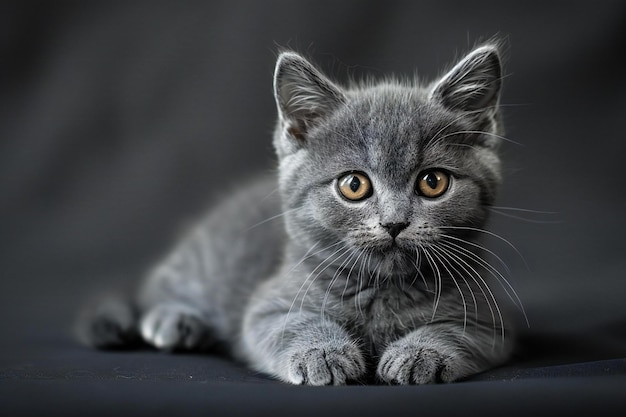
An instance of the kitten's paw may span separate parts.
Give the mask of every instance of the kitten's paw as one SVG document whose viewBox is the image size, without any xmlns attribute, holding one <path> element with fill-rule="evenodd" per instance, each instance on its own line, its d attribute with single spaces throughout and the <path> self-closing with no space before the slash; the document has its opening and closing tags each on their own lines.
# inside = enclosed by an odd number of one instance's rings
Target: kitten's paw
<svg viewBox="0 0 626 417">
<path fill-rule="evenodd" d="M 302 349 L 290 355 L 288 374 L 289 381 L 295 384 L 320 386 L 325 385 L 343 385 L 350 381 L 358 380 L 365 372 L 365 361 L 359 348 L 352 344 L 347 343 L 339 345 L 331 344 Z"/>
<path fill-rule="evenodd" d="M 205 350 L 212 346 L 214 341 L 211 334 L 210 330 L 199 314 L 192 309 L 185 306 L 174 304 L 164 304 L 156 306 L 151 309 L 142 317 L 140 327 L 141 335 L 145 341 L 159 349 L 164 350 Z"/>
<path fill-rule="evenodd" d="M 440 350 L 430 346 L 410 344 L 401 340 L 390 345 L 384 353 L 378 365 L 377 374 L 379 378 L 386 383 L 403 385 L 412 384 L 428 384 L 444 382 L 451 382 L 461 377 L 460 373 L 461 367 L 457 362 L 457 358 L 449 353 L 444 353 Z"/>
<path fill-rule="evenodd" d="M 137 323 L 135 311 L 131 305 L 123 300 L 113 297 L 108 297 L 93 305 L 94 306 L 87 309 L 81 314 L 75 329 L 77 335 L 82 342 L 93 347 L 104 349 L 115 349 L 130 348 L 138 345 L 141 341 L 137 329 Z"/>
</svg>

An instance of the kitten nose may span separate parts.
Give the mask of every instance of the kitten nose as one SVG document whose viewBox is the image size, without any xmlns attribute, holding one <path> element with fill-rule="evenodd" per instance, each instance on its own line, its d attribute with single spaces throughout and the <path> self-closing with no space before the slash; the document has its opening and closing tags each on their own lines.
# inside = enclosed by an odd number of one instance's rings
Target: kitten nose
<svg viewBox="0 0 626 417">
<path fill-rule="evenodd" d="M 407 222 L 402 222 L 400 223 L 393 223 L 381 224 L 382 227 L 386 229 L 393 239 L 395 239 L 401 231 L 408 227 L 409 223 Z"/>
</svg>

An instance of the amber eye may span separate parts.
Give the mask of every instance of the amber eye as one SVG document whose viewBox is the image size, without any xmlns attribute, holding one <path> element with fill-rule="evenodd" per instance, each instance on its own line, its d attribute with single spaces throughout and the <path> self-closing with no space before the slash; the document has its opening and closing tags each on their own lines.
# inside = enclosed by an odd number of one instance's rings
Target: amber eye
<svg viewBox="0 0 626 417">
<path fill-rule="evenodd" d="M 338 179 L 338 189 L 342 196 L 351 201 L 359 201 L 369 197 L 372 193 L 372 186 L 368 177 L 364 173 L 349 173 L 344 175 Z"/>
<path fill-rule="evenodd" d="M 441 196 L 447 191 L 450 182 L 450 178 L 448 174 L 440 170 L 431 170 L 421 173 L 419 177 L 418 176 L 417 189 L 418 194 L 428 198 L 436 198 Z"/>
</svg>

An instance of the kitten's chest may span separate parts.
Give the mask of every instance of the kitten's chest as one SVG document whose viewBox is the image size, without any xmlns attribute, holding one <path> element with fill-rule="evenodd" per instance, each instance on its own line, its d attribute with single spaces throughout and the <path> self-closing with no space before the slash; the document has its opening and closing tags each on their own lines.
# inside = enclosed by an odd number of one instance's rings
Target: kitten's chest
<svg viewBox="0 0 626 417">
<path fill-rule="evenodd" d="M 353 313 L 355 318 L 355 326 L 359 331 L 363 340 L 371 344 L 371 348 L 374 352 L 407 333 L 421 326 L 430 320 L 432 313 L 432 300 L 419 290 L 413 288 L 405 289 L 390 286 L 389 288 L 379 289 L 366 289 L 355 296 Z"/>
</svg>

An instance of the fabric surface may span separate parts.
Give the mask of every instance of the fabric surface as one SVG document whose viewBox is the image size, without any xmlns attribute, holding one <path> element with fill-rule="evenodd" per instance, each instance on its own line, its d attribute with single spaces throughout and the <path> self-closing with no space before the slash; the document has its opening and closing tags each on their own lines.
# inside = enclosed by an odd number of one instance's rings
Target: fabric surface
<svg viewBox="0 0 626 417">
<path fill-rule="evenodd" d="M 619 415 L 626 411 L 626 340 L 625 173 L 623 167 L 626 94 L 623 59 L 626 48 L 626 7 L 619 1 L 534 4 L 483 2 L 336 1 L 254 2 L 3 2 L 0 6 L 0 330 L 0 415 L 212 414 L 383 415 L 477 414 L 488 415 Z M 496 35 L 507 41 L 503 103 L 507 142 L 502 147 L 506 178 L 489 228 L 512 244 L 496 238 L 484 241 L 507 265 L 531 326 L 527 327 L 520 311 L 520 348 L 511 363 L 456 384 L 421 387 L 354 386 L 322 389 L 286 386 L 215 355 L 167 355 L 153 351 L 99 352 L 78 345 L 70 331 L 80 306 L 102 291 L 129 289 L 178 236 L 209 204 L 252 175 L 274 169 L 271 133 L 276 116 L 271 87 L 273 68 L 278 49 L 289 47 L 302 52 L 338 81 L 392 73 L 433 79 L 477 42 Z"/>
</svg>

